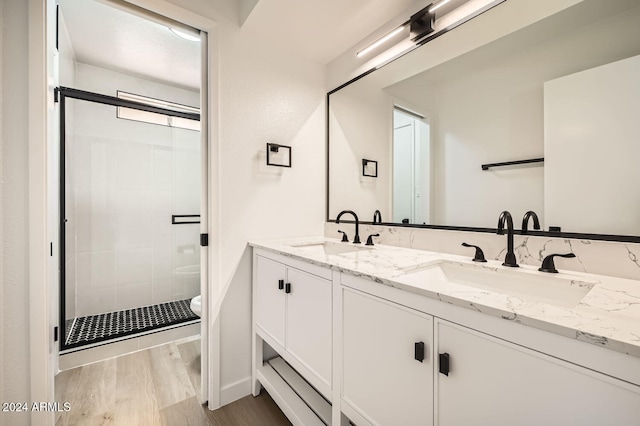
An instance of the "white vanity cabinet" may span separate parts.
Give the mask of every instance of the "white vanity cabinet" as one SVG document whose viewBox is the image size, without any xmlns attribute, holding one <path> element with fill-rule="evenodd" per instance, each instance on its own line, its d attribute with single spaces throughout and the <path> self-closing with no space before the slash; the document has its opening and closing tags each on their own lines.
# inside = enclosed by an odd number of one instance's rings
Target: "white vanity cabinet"
<svg viewBox="0 0 640 426">
<path fill-rule="evenodd" d="M 566 339 L 466 309 L 454 306 L 346 274 L 341 274 L 342 316 L 341 340 L 342 352 L 342 411 L 357 425 L 392 426 L 396 425 L 475 426 L 536 426 L 543 425 L 576 426 L 602 425 L 633 426 L 640 424 L 640 386 L 610 376 L 576 364 L 575 352 L 594 352 L 602 366 L 620 359 L 619 354 L 571 339 Z M 425 365 L 413 360 L 413 342 L 425 341 Z M 560 349 L 551 356 L 542 352 L 553 346 Z M 633 357 L 627 360 L 630 369 L 638 365 Z"/>
<path fill-rule="evenodd" d="M 305 262 L 301 256 L 279 254 L 265 249 L 255 249 L 253 275 L 253 392 L 256 396 L 264 385 L 294 425 L 375 426 L 512 426 L 599 426 L 603 425 L 636 426 L 640 424 L 640 358 L 538 328 L 520 324 L 516 317 L 500 317 L 482 312 L 476 305 L 457 306 L 438 294 L 436 298 L 420 294 L 420 288 L 398 288 L 393 281 L 367 272 L 357 273 L 341 272 L 314 259 Z"/>
<path fill-rule="evenodd" d="M 436 358 L 441 354 L 449 354 L 449 367 L 448 376 L 436 370 L 435 425 L 442 426 L 475 425 L 505 426 L 517 425 L 522 426 L 561 425 L 565 426 L 638 425 L 640 421 L 640 395 L 638 387 L 579 366 L 440 319 L 435 319 L 435 331 L 437 346 Z"/>
<path fill-rule="evenodd" d="M 431 425 L 433 420 L 433 317 L 411 309 L 347 288 L 342 289 L 342 410 L 359 426 L 363 420 L 372 425 Z"/>
<path fill-rule="evenodd" d="M 290 364 L 307 378 L 309 382 L 325 394 L 330 394 L 332 379 L 332 288 L 331 270 L 310 265 L 303 270 L 262 255 L 254 255 L 254 318 L 257 334 L 262 338 Z"/>
</svg>

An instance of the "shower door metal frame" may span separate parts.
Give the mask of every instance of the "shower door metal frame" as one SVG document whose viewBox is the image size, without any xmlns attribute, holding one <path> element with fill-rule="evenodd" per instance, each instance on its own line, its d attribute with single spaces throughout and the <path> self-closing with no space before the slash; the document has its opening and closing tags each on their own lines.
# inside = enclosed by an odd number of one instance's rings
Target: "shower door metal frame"
<svg viewBox="0 0 640 426">
<path fill-rule="evenodd" d="M 66 205 L 65 189 L 66 177 L 65 161 L 66 135 L 65 110 L 66 106 L 65 98 L 69 98 L 118 107 L 122 107 L 194 120 L 201 121 L 201 114 L 177 111 L 122 99 L 112 96 L 65 87 L 57 87 L 54 93 L 60 107 L 59 120 L 59 137 L 60 145 L 59 168 L 59 265 L 60 284 L 59 288 L 60 292 L 59 317 L 59 350 L 62 351 L 68 348 L 66 344 L 66 273 L 65 269 L 66 257 L 65 253 L 66 249 Z M 73 347 L 77 350 L 82 347 Z M 109 343 L 104 341 L 100 344 Z"/>
</svg>

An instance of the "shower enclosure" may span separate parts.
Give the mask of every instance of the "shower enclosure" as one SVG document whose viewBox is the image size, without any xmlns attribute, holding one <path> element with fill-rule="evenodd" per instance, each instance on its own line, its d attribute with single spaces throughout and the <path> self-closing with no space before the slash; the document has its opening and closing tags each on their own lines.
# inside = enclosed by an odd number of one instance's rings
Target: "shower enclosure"
<svg viewBox="0 0 640 426">
<path fill-rule="evenodd" d="M 200 294 L 200 236 L 199 219 L 201 188 L 201 142 L 199 128 L 199 112 L 197 108 L 121 93 L 117 97 L 59 87 L 60 117 L 60 315 L 61 350 L 77 348 L 180 324 L 189 324 L 200 320 L 189 308 L 190 299 Z"/>
</svg>

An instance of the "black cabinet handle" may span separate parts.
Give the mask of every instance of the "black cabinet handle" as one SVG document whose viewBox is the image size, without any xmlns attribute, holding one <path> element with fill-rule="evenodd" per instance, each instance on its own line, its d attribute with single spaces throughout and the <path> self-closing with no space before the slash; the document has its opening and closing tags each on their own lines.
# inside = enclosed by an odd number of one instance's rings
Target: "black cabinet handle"
<svg viewBox="0 0 640 426">
<path fill-rule="evenodd" d="M 285 286 L 285 293 L 289 294 L 290 292 L 291 294 L 291 285 L 290 283 L 286 283 Z"/>
<path fill-rule="evenodd" d="M 284 280 L 280 279 L 282 280 L 278 280 L 278 289 L 281 290 L 284 288 Z"/>
<path fill-rule="evenodd" d="M 422 363 L 424 361 L 425 357 L 425 346 L 424 342 L 415 342 L 414 347 L 414 359 Z"/>
<path fill-rule="evenodd" d="M 447 376 L 449 375 L 450 367 L 450 361 L 449 359 L 450 357 L 448 353 L 442 353 L 444 354 L 439 354 L 439 372 Z"/>
</svg>

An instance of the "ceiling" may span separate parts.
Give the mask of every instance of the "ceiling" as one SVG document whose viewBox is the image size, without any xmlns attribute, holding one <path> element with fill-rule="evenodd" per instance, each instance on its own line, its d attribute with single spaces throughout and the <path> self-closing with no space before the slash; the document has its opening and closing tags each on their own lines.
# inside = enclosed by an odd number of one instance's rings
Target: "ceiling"
<svg viewBox="0 0 640 426">
<path fill-rule="evenodd" d="M 243 30 L 255 31 L 265 38 L 293 51 L 302 56 L 322 64 L 327 64 L 349 48 L 413 5 L 420 4 L 426 6 L 431 1 L 401 0 L 260 0 L 244 23 Z"/>
<path fill-rule="evenodd" d="M 200 70 L 199 58 L 200 48 L 199 43 L 185 40 L 175 35 L 165 26 L 143 19 L 97 1 L 59 0 L 62 13 L 73 47 L 78 62 L 147 77 L 181 87 L 195 89 L 199 88 Z M 322 64 L 327 64 L 347 49 L 411 6 L 423 3 L 419 0 L 260 0 L 255 2 L 248 16 L 228 16 L 229 22 L 242 23 L 242 30 L 258 36 L 298 55 Z M 201 0 L 214 8 L 217 3 L 223 4 L 222 0 Z M 229 9 L 220 7 L 220 15 L 232 14 Z M 183 0 L 172 0 L 178 4 Z"/>
<path fill-rule="evenodd" d="M 200 42 L 188 41 L 171 32 L 168 27 L 139 17 L 110 6 L 93 1 L 83 0 L 59 0 L 61 12 L 69 34 L 77 62 L 83 63 L 148 78 L 176 86 L 198 91 L 200 84 Z"/>
</svg>

